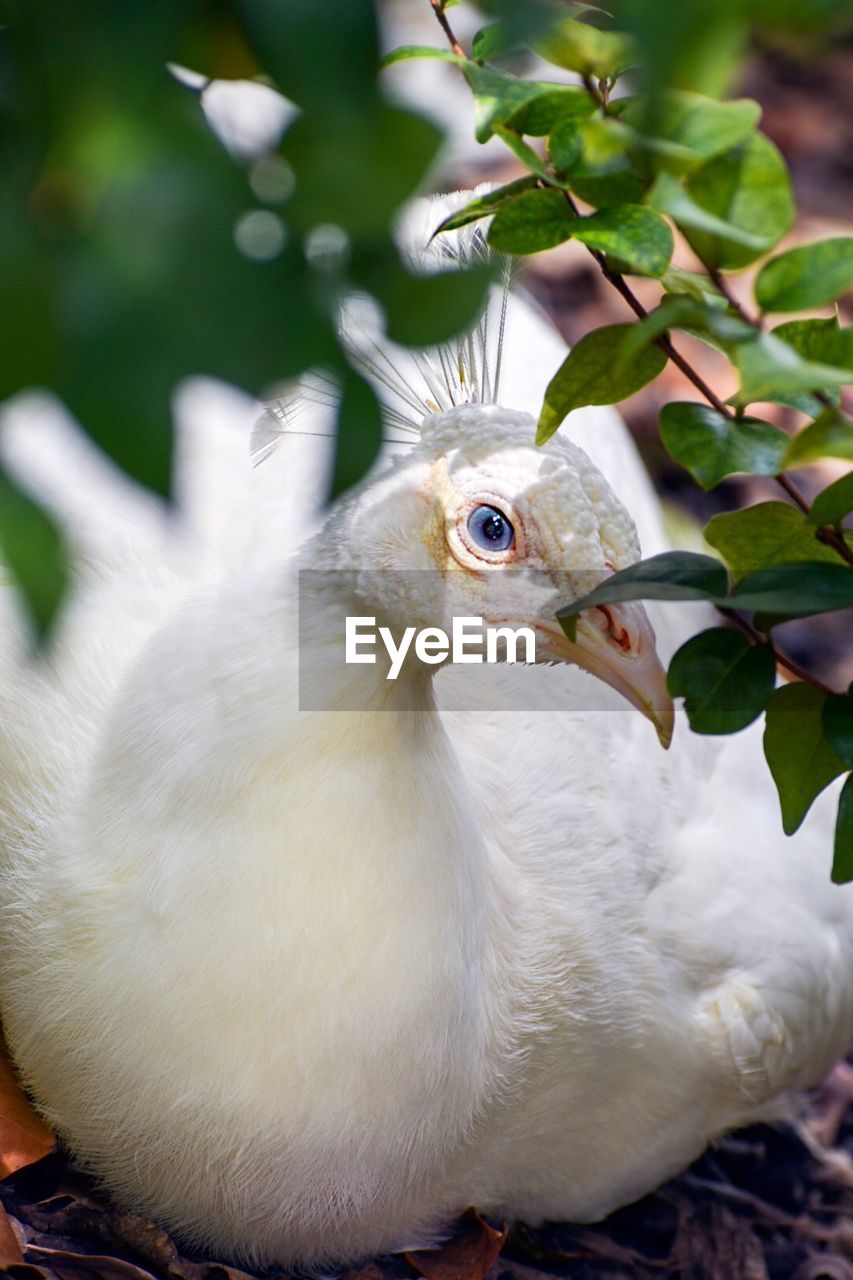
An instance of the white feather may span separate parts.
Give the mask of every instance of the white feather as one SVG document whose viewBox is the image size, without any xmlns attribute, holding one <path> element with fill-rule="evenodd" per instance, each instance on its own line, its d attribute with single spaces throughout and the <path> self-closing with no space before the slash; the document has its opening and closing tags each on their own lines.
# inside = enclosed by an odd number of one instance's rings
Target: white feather
<svg viewBox="0 0 853 1280">
<path fill-rule="evenodd" d="M 756 729 L 721 742 L 689 736 L 683 723 L 667 756 L 641 718 L 583 704 L 579 679 L 552 667 L 506 670 L 490 687 L 496 711 L 442 710 L 452 677 L 410 672 L 394 688 L 395 714 L 381 667 L 335 668 L 344 615 L 365 603 L 339 572 L 300 609 L 298 569 L 381 571 L 373 606 L 400 618 L 391 569 L 422 574 L 405 607 L 434 617 L 454 590 L 477 592 L 478 576 L 434 573 L 446 544 L 423 521 L 461 486 L 485 484 L 527 504 L 548 569 L 637 555 L 632 523 L 604 477 L 560 436 L 542 452 L 532 447 L 532 420 L 555 341 L 517 298 L 507 308 L 503 384 L 510 408 L 458 407 L 338 506 L 316 531 L 328 439 L 296 434 L 253 472 L 244 447 L 254 405 L 238 396 L 236 428 L 210 411 L 223 392 L 206 383 L 178 399 L 184 520 L 134 496 L 64 423 L 8 418 L 2 434 L 16 465 L 63 519 L 81 552 L 76 593 L 48 666 L 30 666 L 8 588 L 0 636 L 0 1004 L 13 1055 L 46 1116 L 122 1201 L 156 1215 L 197 1246 L 270 1264 L 317 1266 L 429 1240 L 465 1205 L 527 1218 L 597 1218 L 679 1170 L 721 1131 L 766 1112 L 782 1090 L 816 1081 L 853 1035 L 853 898 L 828 883 L 829 796 L 793 841 L 782 837 Z M 662 536 L 651 490 L 616 414 L 594 410 L 570 422 L 641 517 L 652 546 Z M 356 694 L 367 710 L 299 710 L 304 689 L 319 689 L 334 709 Z M 328 436 L 329 405 L 306 402 L 300 427 Z"/>
</svg>

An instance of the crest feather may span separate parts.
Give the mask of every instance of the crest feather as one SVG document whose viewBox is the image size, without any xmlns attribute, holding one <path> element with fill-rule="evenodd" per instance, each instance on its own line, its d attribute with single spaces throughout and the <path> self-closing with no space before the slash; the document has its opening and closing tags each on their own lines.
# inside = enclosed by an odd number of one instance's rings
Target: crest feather
<svg viewBox="0 0 853 1280">
<path fill-rule="evenodd" d="M 435 236 L 436 228 L 455 211 L 492 188 L 485 184 L 473 192 L 464 191 L 418 200 L 409 207 L 398 225 L 397 238 L 403 258 L 420 274 L 493 262 L 499 263 L 499 279 L 475 325 L 452 340 L 434 348 L 414 350 L 399 347 L 387 338 L 380 309 L 369 296 L 353 294 L 341 305 L 338 322 L 341 339 L 353 363 L 373 385 L 383 404 L 386 426 L 397 434 L 392 443 L 405 443 L 418 433 L 425 416 L 466 404 L 490 404 L 498 401 L 511 272 L 510 260 L 494 253 L 486 243 L 487 220 Z M 264 461 L 287 434 L 301 434 L 296 421 L 307 404 L 335 404 L 337 396 L 334 378 L 313 372 L 300 378 L 292 393 L 270 403 L 254 428 L 250 448 L 254 466 Z"/>
</svg>

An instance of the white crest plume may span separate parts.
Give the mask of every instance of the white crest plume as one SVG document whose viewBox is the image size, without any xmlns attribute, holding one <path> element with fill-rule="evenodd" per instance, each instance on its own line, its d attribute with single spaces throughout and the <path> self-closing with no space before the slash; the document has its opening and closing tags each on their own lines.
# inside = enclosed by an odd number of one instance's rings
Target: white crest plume
<svg viewBox="0 0 853 1280">
<path fill-rule="evenodd" d="M 408 443 L 426 415 L 459 405 L 496 403 L 499 395 L 502 355 L 512 271 L 509 259 L 493 253 L 486 242 L 487 219 L 435 236 L 440 223 L 475 197 L 491 191 L 486 184 L 473 191 L 463 191 L 418 200 L 409 207 L 397 227 L 397 239 L 404 259 L 418 273 L 427 274 L 452 267 L 462 269 L 486 262 L 497 262 L 500 275 L 476 324 L 449 342 L 433 348 L 413 350 L 397 346 L 385 335 L 381 311 L 371 298 L 353 293 L 341 306 L 338 322 L 341 339 L 353 363 L 372 384 L 383 402 L 386 425 L 396 433 L 389 443 Z M 335 406 L 338 397 L 334 377 L 314 371 L 300 377 L 291 393 L 269 403 L 253 431 L 250 448 L 254 466 L 264 461 L 286 435 L 324 434 L 328 431 L 301 431 L 299 420 L 308 405 Z"/>
</svg>

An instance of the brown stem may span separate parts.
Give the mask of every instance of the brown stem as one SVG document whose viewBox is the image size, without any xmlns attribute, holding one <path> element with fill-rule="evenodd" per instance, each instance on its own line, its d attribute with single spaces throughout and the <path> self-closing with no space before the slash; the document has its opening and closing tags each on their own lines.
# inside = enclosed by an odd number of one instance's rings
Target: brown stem
<svg viewBox="0 0 853 1280">
<path fill-rule="evenodd" d="M 830 696 L 834 691 L 794 661 L 790 656 L 780 649 L 771 641 L 763 636 L 741 617 L 735 610 L 721 606 L 717 606 L 718 611 L 729 620 L 754 644 L 768 646 L 771 650 L 777 664 L 786 668 L 800 680 L 810 684 Z"/>
<path fill-rule="evenodd" d="M 797 506 L 807 515 L 810 511 L 810 506 L 807 500 L 794 483 L 787 477 L 783 475 L 774 477 L 776 481 L 783 489 Z"/>
<path fill-rule="evenodd" d="M 831 525 L 823 525 L 816 530 L 816 536 L 826 545 L 830 547 L 849 564 L 853 567 L 853 552 L 840 532 Z M 810 504 L 794 483 L 787 476 L 781 475 L 774 478 L 801 510 L 807 514 L 811 512 Z"/>
<path fill-rule="evenodd" d="M 656 344 L 686 376 L 715 409 L 726 417 L 733 417 L 731 410 L 727 407 L 694 369 L 688 363 L 674 346 L 668 336 L 663 335 L 656 339 Z M 639 319 L 645 319 L 649 313 L 633 292 L 627 282 L 621 274 L 612 270 L 607 263 L 605 255 L 599 251 L 588 247 L 588 251 L 596 261 L 605 278 L 620 294 Z M 572 197 L 566 190 L 562 192 L 574 216 L 581 216 Z"/>
<path fill-rule="evenodd" d="M 657 345 L 715 409 L 728 419 L 735 416 L 674 346 L 667 334 L 655 339 Z M 610 268 L 603 253 L 587 246 L 588 251 L 596 261 L 603 275 L 616 290 L 639 319 L 645 319 L 649 313 L 633 292 L 624 277 Z M 733 296 L 720 272 L 704 264 L 712 281 L 727 301 L 749 325 L 760 331 L 761 323 L 747 314 Z M 822 541 L 831 547 L 848 563 L 853 565 L 853 554 L 842 536 L 831 526 L 823 526 L 816 532 Z M 441 0 L 429 1 L 454 53 L 463 58 L 467 56 L 458 41 L 448 20 Z M 794 484 L 784 474 L 774 478 L 792 500 L 806 515 L 810 512 L 810 505 Z M 586 75 L 583 80 L 585 86 L 598 105 L 604 105 L 592 78 Z M 576 204 L 568 191 L 563 190 L 563 194 L 574 216 L 581 216 Z M 816 397 L 828 407 L 832 402 L 822 393 L 816 393 Z M 790 661 L 780 655 L 779 661 L 794 671 Z"/>
<path fill-rule="evenodd" d="M 710 279 L 720 293 L 726 300 L 728 304 L 740 317 L 746 323 L 757 330 L 761 330 L 761 324 L 759 320 L 749 315 L 733 294 L 719 269 L 703 263 Z"/>
<path fill-rule="evenodd" d="M 436 16 L 446 35 L 451 48 L 456 55 L 462 58 L 467 58 L 464 50 L 457 40 L 445 13 L 442 0 L 430 0 L 430 3 Z"/>
<path fill-rule="evenodd" d="M 833 525 L 823 525 L 815 533 L 821 542 L 830 547 L 849 564 L 853 567 L 853 552 L 843 536 Z"/>
<path fill-rule="evenodd" d="M 589 74 L 582 75 L 582 82 L 589 95 L 598 107 L 602 106 L 602 101 L 594 82 L 592 78 Z"/>
</svg>

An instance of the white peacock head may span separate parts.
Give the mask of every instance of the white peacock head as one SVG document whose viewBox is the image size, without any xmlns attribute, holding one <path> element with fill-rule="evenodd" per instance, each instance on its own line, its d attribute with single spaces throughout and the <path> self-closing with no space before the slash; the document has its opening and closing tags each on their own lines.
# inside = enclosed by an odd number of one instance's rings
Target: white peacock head
<svg viewBox="0 0 853 1280">
<path fill-rule="evenodd" d="M 568 638 L 556 618 L 557 610 L 581 598 L 609 575 L 639 560 L 640 550 L 633 520 L 600 471 L 580 448 L 558 435 L 542 448 L 535 445 L 535 423 L 532 416 L 493 405 L 465 405 L 425 418 L 418 443 L 338 509 L 332 519 L 339 565 L 352 573 L 367 606 L 380 613 L 391 627 L 436 627 L 450 634 L 454 617 L 480 617 L 490 627 L 531 628 L 536 636 L 536 662 L 568 662 L 581 666 L 619 691 L 653 721 L 665 746 L 672 735 L 673 708 L 648 618 L 639 603 L 602 606 L 581 613 L 573 641 Z"/>
<path fill-rule="evenodd" d="M 535 444 L 535 423 L 531 415 L 499 407 L 500 375 L 511 285 L 509 266 L 503 263 L 503 287 L 495 289 L 475 328 L 440 350 L 416 352 L 397 348 L 384 337 L 374 307 L 356 297 L 344 305 L 340 332 L 352 358 L 383 398 L 387 426 L 410 448 L 383 473 L 372 476 L 334 509 L 327 527 L 334 564 L 364 583 L 358 595 L 393 628 L 436 627 L 449 633 L 454 617 L 479 617 L 494 626 L 529 626 L 536 632 L 536 661 L 575 663 L 614 687 L 653 721 L 665 746 L 671 737 L 674 711 L 649 620 L 641 606 L 634 603 L 595 608 L 580 615 L 574 640 L 570 640 L 555 617 L 558 609 L 583 597 L 608 575 L 639 560 L 640 551 L 634 522 L 601 473 L 584 452 L 558 432 L 543 448 Z M 469 192 L 415 203 L 404 226 L 405 247 L 414 267 L 423 272 L 447 267 L 449 260 L 463 266 L 491 256 L 481 223 L 430 239 L 437 224 L 476 194 Z M 253 445 L 255 461 L 262 461 L 292 427 L 293 416 L 308 405 L 334 401 L 334 387 L 311 375 L 292 404 L 271 406 L 257 426 Z"/>
</svg>

